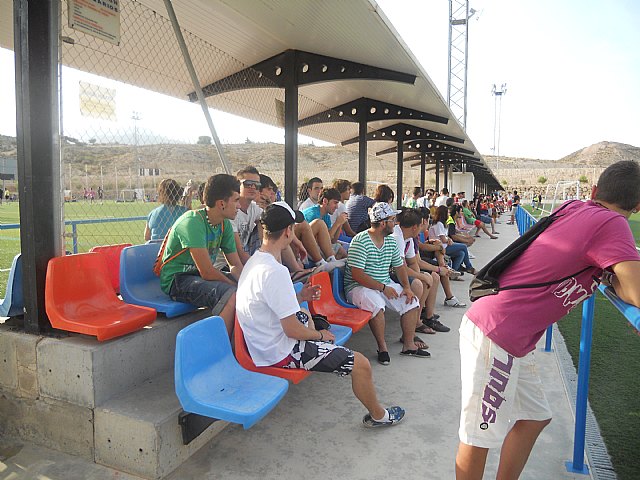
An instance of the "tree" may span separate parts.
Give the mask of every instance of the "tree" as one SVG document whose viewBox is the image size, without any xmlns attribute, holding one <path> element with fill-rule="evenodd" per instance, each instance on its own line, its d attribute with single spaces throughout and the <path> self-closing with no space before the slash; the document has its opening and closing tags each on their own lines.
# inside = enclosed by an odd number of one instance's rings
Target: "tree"
<svg viewBox="0 0 640 480">
<path fill-rule="evenodd" d="M 526 183 L 527 182 L 523 179 L 521 179 L 520 183 L 522 184 L 520 185 L 525 185 Z"/>
<path fill-rule="evenodd" d="M 501 185 L 507 186 L 508 184 L 508 183 L 507 179 L 503 179 L 501 183 L 503 184 Z"/>
<path fill-rule="evenodd" d="M 579 178 L 579 182 L 582 183 L 588 183 L 589 180 L 588 179 L 585 175 L 581 175 Z"/>
<path fill-rule="evenodd" d="M 198 139 L 197 144 L 200 145 L 211 145 L 211 140 L 212 140 L 210 136 L 199 136 Z"/>
<path fill-rule="evenodd" d="M 89 138 L 89 143 L 93 145 L 94 144 L 96 143 L 97 139 L 95 138 L 91 138 L 90 140 Z"/>
<path fill-rule="evenodd" d="M 538 177 L 537 181 L 539 182 L 537 183 L 543 184 L 547 182 L 547 178 L 543 176 L 539 176 L 541 177 Z"/>
</svg>

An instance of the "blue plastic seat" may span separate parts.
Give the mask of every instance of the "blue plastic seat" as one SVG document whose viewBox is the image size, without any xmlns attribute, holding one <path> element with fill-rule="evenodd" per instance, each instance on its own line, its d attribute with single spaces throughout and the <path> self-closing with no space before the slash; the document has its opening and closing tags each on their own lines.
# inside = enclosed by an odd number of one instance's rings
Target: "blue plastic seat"
<svg viewBox="0 0 640 480">
<path fill-rule="evenodd" d="M 159 277 L 153 273 L 153 266 L 161 245 L 156 242 L 123 248 L 120 259 L 120 293 L 125 302 L 136 305 L 151 307 L 170 318 L 196 310 L 196 306 L 186 303 L 173 301 L 170 297 L 161 290 Z"/>
<path fill-rule="evenodd" d="M 332 283 L 332 287 L 334 298 L 338 304 L 344 307 L 349 308 L 357 308 L 356 306 L 348 302 L 345 295 L 344 290 L 344 276 L 343 272 L 339 269 L 334 269 L 332 273 L 333 273 Z"/>
<path fill-rule="evenodd" d="M 185 412 L 192 413 L 240 424 L 247 430 L 270 412 L 284 396 L 288 389 L 288 382 L 281 378 L 248 371 L 238 364 L 232 352 L 226 328 L 221 317 L 216 316 L 206 318 L 183 329 L 177 334 L 175 357 L 175 387 L 177 396 Z"/>
<path fill-rule="evenodd" d="M 4 299 L 0 300 L 0 317 L 11 317 L 25 314 L 24 313 L 24 299 L 22 282 L 23 274 L 21 254 L 17 254 L 13 260 L 10 270 Z"/>
</svg>

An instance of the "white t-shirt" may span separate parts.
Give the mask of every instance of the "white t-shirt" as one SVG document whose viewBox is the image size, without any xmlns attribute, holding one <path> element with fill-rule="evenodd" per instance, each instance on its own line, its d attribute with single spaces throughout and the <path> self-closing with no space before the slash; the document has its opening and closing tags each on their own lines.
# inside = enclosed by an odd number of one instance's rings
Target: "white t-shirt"
<svg viewBox="0 0 640 480">
<path fill-rule="evenodd" d="M 285 334 L 281 324 L 281 320 L 300 311 L 295 291 L 287 268 L 281 264 L 270 254 L 257 250 L 244 266 L 238 284 L 236 299 L 236 311 L 239 322 L 243 330 L 246 343 L 250 354 L 256 366 L 269 366 L 279 362 L 290 354 L 296 342 Z"/>
<path fill-rule="evenodd" d="M 262 210 L 253 200 L 249 206 L 246 213 L 239 209 L 237 211 L 235 219 L 231 221 L 234 232 L 239 234 L 241 245 L 246 246 L 251 233 L 256 227 L 262 213 Z"/>
<path fill-rule="evenodd" d="M 446 206 L 446 201 L 447 201 L 449 197 L 445 195 L 441 195 L 435 200 L 434 205 L 436 207 L 442 206 Z"/>
<path fill-rule="evenodd" d="M 446 237 L 448 233 L 446 228 L 445 227 L 442 222 L 437 222 L 429 228 L 429 238 L 432 239 L 436 239 L 440 240 L 440 236 L 442 235 Z"/>
<path fill-rule="evenodd" d="M 330 214 L 331 221 L 331 223 L 333 226 L 336 222 L 338 216 L 343 213 L 346 212 L 346 206 L 344 202 L 339 202 L 337 207 L 335 211 L 331 216 Z"/>
<path fill-rule="evenodd" d="M 400 257 L 410 259 L 415 257 L 415 250 L 413 246 L 413 242 L 411 238 L 405 240 L 400 225 L 395 225 L 392 235 L 396 241 L 400 252 Z"/>
<path fill-rule="evenodd" d="M 421 207 L 428 208 L 430 207 L 430 202 L 428 197 L 427 196 L 423 196 L 417 199 L 417 207 Z"/>
<path fill-rule="evenodd" d="M 301 202 L 298 206 L 298 210 L 302 211 L 317 204 L 315 202 L 310 198 L 312 197 L 308 197 L 305 201 Z"/>
</svg>

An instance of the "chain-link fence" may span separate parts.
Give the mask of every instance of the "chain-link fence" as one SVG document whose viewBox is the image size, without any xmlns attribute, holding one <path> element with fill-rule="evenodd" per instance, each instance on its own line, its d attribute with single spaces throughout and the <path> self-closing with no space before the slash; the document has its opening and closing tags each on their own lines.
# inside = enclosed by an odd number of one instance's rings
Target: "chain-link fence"
<svg viewBox="0 0 640 480">
<path fill-rule="evenodd" d="M 182 190 L 189 181 L 195 186 L 224 169 L 200 106 L 186 99 L 194 90 L 167 12 L 157 12 L 135 0 L 121 0 L 120 44 L 114 45 L 69 27 L 67 0 L 61 0 L 61 15 L 61 187 L 64 199 L 65 249 L 73 253 L 87 251 L 97 245 L 144 242 L 148 215 L 161 204 L 157 189 L 164 179 L 174 179 Z M 247 165 L 254 165 L 282 188 L 284 179 L 284 90 L 264 80 L 261 89 L 243 89 L 242 77 L 229 81 L 225 92 L 206 98 L 223 147 L 223 152 L 232 173 Z M 298 184 L 317 175 L 328 185 L 336 179 L 357 180 L 358 162 L 357 144 L 346 147 L 338 146 L 341 140 L 357 135 L 357 122 L 331 122 L 301 128 L 298 156 Z M 181 29 L 200 83 L 227 77 L 249 67 L 191 32 Z M 395 189 L 396 175 L 395 154 L 376 157 L 375 142 L 369 144 L 367 191 L 372 193 L 377 183 L 388 183 Z M 3 253 L 0 257 L 0 291 L 4 291 L 3 274 L 20 248 L 18 229 L 0 231 Z M 331 106 L 321 104 L 300 93 L 298 114 L 302 117 L 330 110 Z M 419 169 L 405 168 L 404 180 L 406 192 L 419 183 Z M 17 206 L 11 217 L 2 218 L 2 223 L 18 223 Z M 433 174 L 427 176 L 427 183 L 434 183 Z M 2 71 L 2 75 L 13 75 L 13 71 Z M 345 112 L 334 111 L 336 118 Z M 193 206 L 200 205 L 194 196 Z"/>
</svg>

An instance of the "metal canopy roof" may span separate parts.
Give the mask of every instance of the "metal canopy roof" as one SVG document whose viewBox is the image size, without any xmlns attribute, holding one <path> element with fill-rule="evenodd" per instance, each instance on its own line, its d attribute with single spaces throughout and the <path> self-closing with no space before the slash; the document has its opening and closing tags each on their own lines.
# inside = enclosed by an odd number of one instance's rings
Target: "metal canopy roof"
<svg viewBox="0 0 640 480">
<path fill-rule="evenodd" d="M 446 124 L 420 120 L 407 120 L 402 122 L 465 140 L 451 144 L 474 152 L 478 150 L 461 127 L 426 72 L 420 65 L 374 0 L 172 0 L 181 29 L 208 43 L 228 59 L 214 69 L 206 65 L 206 56 L 192 56 L 201 85 L 207 85 L 290 49 L 302 50 L 417 76 L 414 85 L 388 81 L 346 80 L 300 86 L 299 94 L 308 100 L 299 102 L 299 118 L 303 119 L 363 97 L 391 103 L 450 119 Z M 63 44 L 63 64 L 184 99 L 194 90 L 177 45 L 174 56 L 160 58 L 146 50 L 153 40 L 143 31 L 136 32 L 135 40 L 123 30 L 120 46 L 99 45 L 110 56 L 107 62 L 95 50 L 78 42 L 74 45 Z M 230 92 L 206 98 L 211 107 L 277 126 L 282 126 L 277 101 L 284 99 L 280 89 L 261 88 L 240 92 Z M 346 122 L 301 126 L 300 133 L 336 144 L 358 136 L 358 124 Z M 0 17 L 0 47 L 12 48 L 12 17 L 3 13 Z M 148 7 L 161 17 L 168 17 L 162 0 L 141 0 L 137 3 Z M 378 130 L 397 122 L 391 119 L 369 122 L 369 131 Z M 500 186 L 495 177 L 489 173 L 479 179 L 493 188 Z M 376 141 L 374 149 L 378 151 L 393 148 L 396 142 Z M 0 12 L 11 12 L 11 0 L 0 0 Z M 127 14 L 132 11 L 125 2 L 121 2 L 123 24 Z M 167 62 L 175 62 L 172 78 L 166 76 Z M 65 49 L 73 49 L 73 55 L 65 55 Z M 175 72 L 183 72 L 176 79 Z"/>
</svg>

